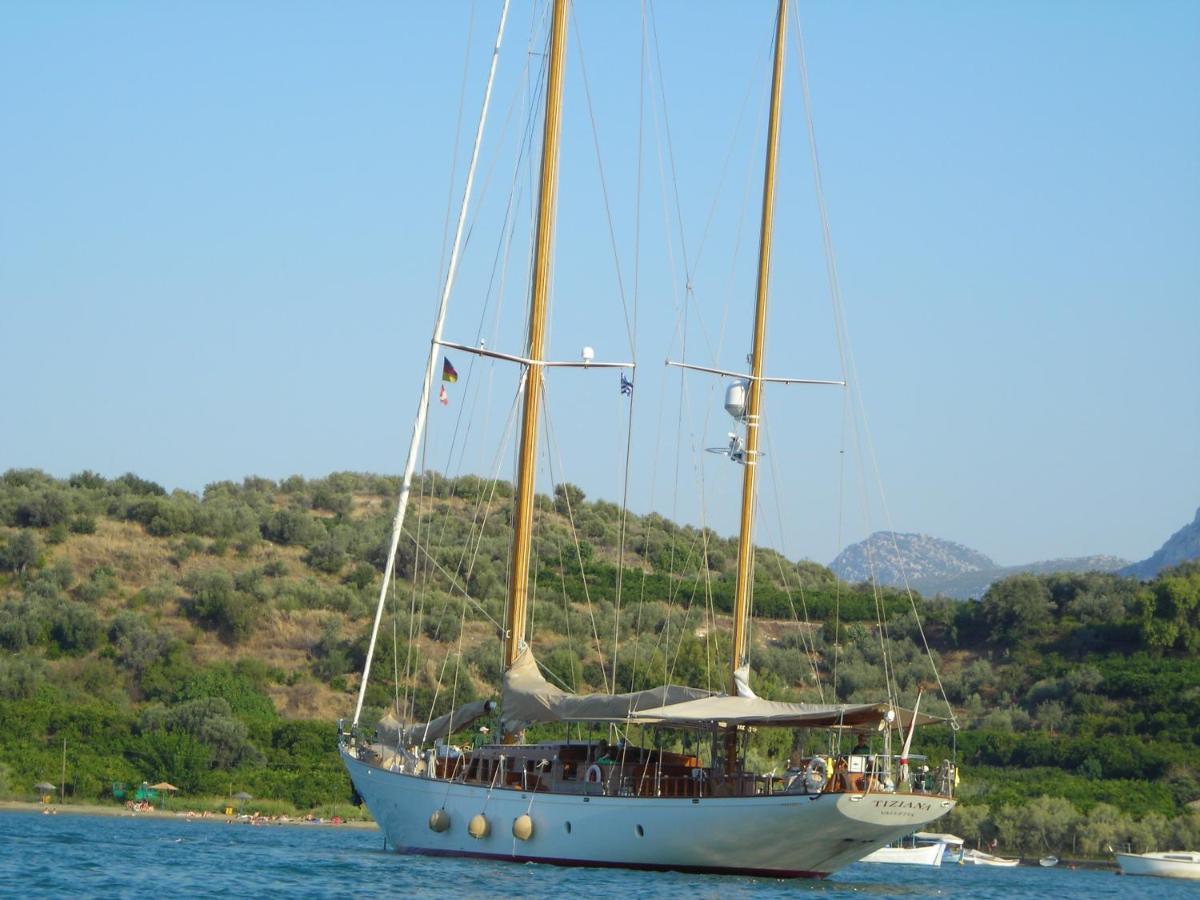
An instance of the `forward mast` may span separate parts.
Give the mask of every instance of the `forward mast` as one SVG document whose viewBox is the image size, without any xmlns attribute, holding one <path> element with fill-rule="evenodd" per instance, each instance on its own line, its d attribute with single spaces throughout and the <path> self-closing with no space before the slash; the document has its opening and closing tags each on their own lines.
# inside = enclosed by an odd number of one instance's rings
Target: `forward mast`
<svg viewBox="0 0 1200 900">
<path fill-rule="evenodd" d="M 780 0 L 778 8 L 764 180 L 754 326 L 750 362 L 751 369 L 747 393 L 745 450 L 734 606 L 730 693 L 738 694 L 737 676 L 740 669 L 748 665 L 748 626 L 753 580 L 753 535 L 756 501 L 757 471 L 768 295 L 776 177 L 787 17 L 787 0 Z"/>
<path fill-rule="evenodd" d="M 525 368 L 523 406 L 514 505 L 514 533 L 504 639 L 504 666 L 511 669 L 525 643 L 528 585 L 531 550 L 539 408 L 541 402 L 546 314 L 549 292 L 556 207 L 562 99 L 568 13 L 568 0 L 555 0 L 552 17 L 538 211 L 528 333 L 528 363 Z"/>
</svg>

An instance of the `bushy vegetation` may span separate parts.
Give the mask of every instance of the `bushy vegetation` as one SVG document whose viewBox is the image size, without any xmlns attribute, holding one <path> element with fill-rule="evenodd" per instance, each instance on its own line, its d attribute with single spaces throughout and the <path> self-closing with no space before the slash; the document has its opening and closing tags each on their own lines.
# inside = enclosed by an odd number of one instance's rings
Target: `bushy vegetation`
<svg viewBox="0 0 1200 900">
<path fill-rule="evenodd" d="M 0 726 L 0 765 L 11 793 L 54 772 L 64 737 L 72 748 L 68 790 L 82 798 L 102 797 L 114 781 L 168 780 L 193 793 L 227 793 L 230 784 L 304 808 L 349 798 L 349 784 L 334 752 L 334 717 L 350 712 L 384 564 L 398 479 L 341 472 L 317 481 L 249 479 L 210 485 L 200 496 L 166 489 L 132 474 L 109 480 L 88 471 L 62 481 L 33 470 L 0 475 Z M 923 751 L 934 759 L 956 755 L 964 767 L 962 831 L 1008 842 L 1027 825 L 1051 850 L 1093 852 L 1097 833 L 1166 840 L 1200 790 L 1200 564 L 1183 565 L 1146 584 L 1108 574 L 1020 576 L 996 583 L 978 603 L 924 598 L 838 582 L 826 568 L 759 548 L 755 558 L 753 684 L 759 695 L 781 699 L 875 701 L 888 695 L 884 673 L 905 704 L 924 690 L 923 711 L 947 714 L 925 646 L 926 638 L 962 731 L 926 729 Z M 736 545 L 731 539 L 656 516 L 631 516 L 571 485 L 559 485 L 553 497 L 539 497 L 529 617 L 540 660 L 552 680 L 576 690 L 638 689 L 669 681 L 725 689 Z M 396 560 L 397 584 L 366 700 L 371 715 L 399 701 L 418 715 L 436 715 L 455 703 L 495 693 L 501 677 L 497 638 L 507 576 L 511 486 L 470 476 L 450 480 L 430 472 L 419 482 L 408 524 L 424 548 L 402 539 Z M 764 729 L 751 750 L 765 761 L 789 753 L 789 737 Z"/>
<path fill-rule="evenodd" d="M 1119 800 L 1097 803 L 1084 813 L 1067 799 L 1043 794 L 1024 798 L 1021 804 L 1008 804 L 997 807 L 986 804 L 961 804 L 944 820 L 947 829 L 982 847 L 993 847 L 1001 854 L 1037 857 L 1052 853 L 1074 858 L 1107 856 L 1111 849 L 1145 852 L 1193 847 L 1200 843 L 1200 811 L 1169 818 L 1155 811 L 1140 816 L 1133 813 Z"/>
</svg>

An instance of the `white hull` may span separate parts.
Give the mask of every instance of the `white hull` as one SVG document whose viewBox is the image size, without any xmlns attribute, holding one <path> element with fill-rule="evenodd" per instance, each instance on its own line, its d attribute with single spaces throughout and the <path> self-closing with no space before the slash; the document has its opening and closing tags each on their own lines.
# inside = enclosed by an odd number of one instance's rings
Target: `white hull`
<svg viewBox="0 0 1200 900">
<path fill-rule="evenodd" d="M 927 795 L 859 794 L 784 795 L 698 799 L 652 798 L 535 793 L 450 782 L 372 767 L 343 752 L 352 781 L 395 851 L 420 854 L 481 857 L 525 862 L 795 877 L 824 877 L 946 814 L 954 805 L 954 800 Z M 512 835 L 513 821 L 526 813 L 532 818 L 533 835 L 523 842 Z M 489 822 L 490 834 L 478 839 L 468 835 L 468 822 L 481 812 Z M 441 808 L 449 815 L 450 826 L 440 834 L 429 827 L 430 815 Z"/>
<path fill-rule="evenodd" d="M 1016 867 L 1019 863 L 1019 859 L 1003 858 L 977 850 L 966 850 L 961 861 L 964 864 L 985 865 L 999 867 Z"/>
<path fill-rule="evenodd" d="M 884 847 L 876 850 L 861 860 L 866 863 L 897 864 L 931 866 L 940 867 L 943 857 L 943 852 L 946 845 L 941 843 L 930 844 L 930 845 L 914 847 Z"/>
<path fill-rule="evenodd" d="M 1173 851 L 1156 853 L 1140 854 L 1116 853 L 1116 858 L 1122 872 L 1127 875 L 1143 875 L 1195 880 L 1200 880 L 1200 852 Z"/>
</svg>

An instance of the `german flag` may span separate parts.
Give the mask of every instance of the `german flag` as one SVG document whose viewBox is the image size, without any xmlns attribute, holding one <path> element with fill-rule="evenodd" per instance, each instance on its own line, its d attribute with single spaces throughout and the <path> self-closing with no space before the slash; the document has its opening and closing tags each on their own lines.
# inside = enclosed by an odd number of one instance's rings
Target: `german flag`
<svg viewBox="0 0 1200 900">
<path fill-rule="evenodd" d="M 448 359 L 444 357 L 443 364 L 442 381 L 451 383 L 455 383 L 458 379 L 458 373 Z"/>
</svg>

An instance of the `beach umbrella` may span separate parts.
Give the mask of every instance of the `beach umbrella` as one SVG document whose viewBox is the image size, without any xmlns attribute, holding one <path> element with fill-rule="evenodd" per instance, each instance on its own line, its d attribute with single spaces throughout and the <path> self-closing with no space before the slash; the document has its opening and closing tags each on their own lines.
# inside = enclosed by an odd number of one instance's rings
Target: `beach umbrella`
<svg viewBox="0 0 1200 900">
<path fill-rule="evenodd" d="M 163 794 L 163 805 L 166 806 L 167 796 L 167 792 L 174 792 L 178 791 L 178 788 L 164 781 L 151 786 L 155 790 Z"/>
<path fill-rule="evenodd" d="M 239 816 L 244 812 L 244 805 L 247 800 L 253 799 L 253 796 L 243 791 L 241 791 L 233 795 L 233 799 L 239 800 Z"/>
<path fill-rule="evenodd" d="M 56 789 L 55 785 L 43 781 L 34 785 L 35 790 L 44 797 L 53 793 Z"/>
</svg>

